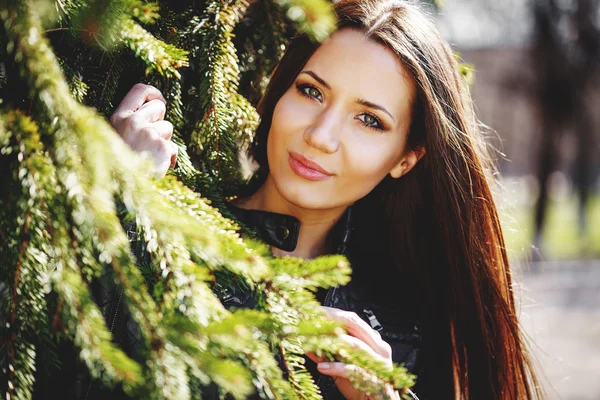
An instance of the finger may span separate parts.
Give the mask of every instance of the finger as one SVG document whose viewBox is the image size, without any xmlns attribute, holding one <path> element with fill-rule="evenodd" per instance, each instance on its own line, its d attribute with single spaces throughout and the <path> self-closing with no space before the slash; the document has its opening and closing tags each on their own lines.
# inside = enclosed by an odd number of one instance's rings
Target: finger
<svg viewBox="0 0 600 400">
<path fill-rule="evenodd" d="M 356 382 L 360 382 L 364 385 L 370 386 L 377 393 L 384 393 L 384 398 L 391 399 L 397 399 L 398 397 L 395 393 L 391 385 L 386 385 L 383 381 L 379 380 L 376 376 L 367 372 L 358 366 L 346 364 L 338 362 L 325 362 L 317 364 L 318 371 L 324 375 L 346 379 Z"/>
<path fill-rule="evenodd" d="M 152 86 L 140 83 L 134 85 L 121 102 L 115 111 L 115 113 L 120 113 L 126 111 L 135 112 L 145 103 L 152 100 L 157 99 L 165 103 L 166 101 L 159 90 Z"/>
<path fill-rule="evenodd" d="M 340 338 L 349 344 L 351 347 L 362 350 L 370 355 L 374 359 L 391 366 L 392 364 L 392 360 L 381 355 L 375 351 L 371 347 L 361 340 L 355 337 L 349 335 L 340 335 Z"/>
<path fill-rule="evenodd" d="M 337 377 L 348 378 L 350 373 L 346 370 L 347 364 L 339 362 L 322 362 L 316 365 L 320 373 L 331 376 Z"/>
<path fill-rule="evenodd" d="M 342 378 L 351 379 L 355 379 L 355 381 L 358 377 L 367 378 L 372 378 L 372 374 L 369 374 L 358 366 L 339 362 L 323 362 L 316 365 L 319 372 L 325 375 Z"/>
<path fill-rule="evenodd" d="M 136 151 L 142 153 L 147 153 L 154 162 L 157 177 L 162 177 L 166 172 L 174 161 L 174 156 L 176 157 L 178 148 L 173 142 L 163 139 L 152 126 L 147 126 L 142 128 L 131 143 L 131 147 Z"/>
<path fill-rule="evenodd" d="M 166 112 L 166 104 L 162 101 L 158 99 L 154 99 L 147 102 L 140 107 L 135 113 L 135 117 L 152 123 L 158 121 L 163 120 Z"/>
<path fill-rule="evenodd" d="M 155 164 L 156 177 L 160 178 L 164 177 L 167 171 L 171 166 L 173 162 L 173 158 L 176 146 L 173 142 L 160 138 L 154 142 L 154 147 L 153 152 Z"/>
<path fill-rule="evenodd" d="M 318 364 L 319 363 L 325 361 L 326 358 L 324 357 L 318 357 L 315 353 L 311 352 L 307 352 L 306 354 L 309 359 Z"/>
<path fill-rule="evenodd" d="M 173 130 L 173 124 L 168 121 L 163 120 L 155 122 L 154 122 L 148 125 L 151 127 L 157 132 L 160 137 L 166 140 L 170 140 L 172 138 Z"/>
<path fill-rule="evenodd" d="M 172 149 L 169 168 L 174 168 L 176 164 L 179 149 L 178 145 L 171 141 L 168 142 L 171 143 Z"/>
<path fill-rule="evenodd" d="M 163 140 L 159 135 L 157 131 L 151 125 L 147 125 L 140 129 L 133 134 L 128 142 L 133 149 L 138 152 L 149 151 L 152 153 L 156 153 L 156 150 L 163 145 L 159 144 L 160 140 Z"/>
<path fill-rule="evenodd" d="M 372 328 L 355 313 L 329 307 L 323 307 L 330 317 L 343 323 L 349 334 L 356 337 L 364 342 L 372 348 L 378 354 L 386 358 L 391 358 L 392 354 L 390 345 L 382 339 L 380 334 Z"/>
</svg>

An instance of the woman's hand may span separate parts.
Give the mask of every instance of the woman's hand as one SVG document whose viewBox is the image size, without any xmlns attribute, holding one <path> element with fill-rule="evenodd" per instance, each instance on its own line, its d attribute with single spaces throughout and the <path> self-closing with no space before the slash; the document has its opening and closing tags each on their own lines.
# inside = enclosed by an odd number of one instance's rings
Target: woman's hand
<svg viewBox="0 0 600 400">
<path fill-rule="evenodd" d="M 155 172 L 158 177 L 163 177 L 169 168 L 175 165 L 178 152 L 178 146 L 170 140 L 173 132 L 173 125 L 169 122 L 164 120 L 166 109 L 166 101 L 159 90 L 152 86 L 139 83 L 132 88 L 121 102 L 110 118 L 110 123 L 117 132 L 132 149 L 138 152 L 150 154 L 155 164 Z"/>
<path fill-rule="evenodd" d="M 391 346 L 381 338 L 380 334 L 372 328 L 355 313 L 328 307 L 323 307 L 332 319 L 342 322 L 349 335 L 341 335 L 351 346 L 362 349 L 370 354 L 376 359 L 378 359 L 392 366 L 392 353 Z M 306 355 L 312 360 L 317 363 L 317 368 L 322 374 L 332 376 L 338 388 L 345 398 L 351 400 L 379 400 L 379 398 L 368 396 L 354 387 L 349 378 L 351 376 L 360 377 L 366 379 L 371 379 L 373 378 L 365 371 L 354 365 L 350 365 L 339 362 L 324 362 L 313 354 L 310 353 Z M 399 396 L 390 385 L 386 385 L 383 389 L 386 399 L 399 399 Z"/>
</svg>

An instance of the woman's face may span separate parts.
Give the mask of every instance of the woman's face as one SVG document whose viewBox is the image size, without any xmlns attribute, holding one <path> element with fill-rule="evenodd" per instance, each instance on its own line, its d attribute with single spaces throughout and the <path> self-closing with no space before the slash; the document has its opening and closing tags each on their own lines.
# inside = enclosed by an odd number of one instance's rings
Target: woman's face
<svg viewBox="0 0 600 400">
<path fill-rule="evenodd" d="M 412 78 L 392 51 L 365 37 L 362 32 L 346 28 L 336 32 L 318 48 L 275 107 L 267 147 L 270 178 L 282 197 L 296 206 L 309 209 L 327 209 L 348 206 L 366 195 L 388 174 L 397 178 L 409 171 L 418 160 L 418 156 L 407 148 L 407 136 L 410 125 L 411 108 L 416 92 Z"/>
</svg>

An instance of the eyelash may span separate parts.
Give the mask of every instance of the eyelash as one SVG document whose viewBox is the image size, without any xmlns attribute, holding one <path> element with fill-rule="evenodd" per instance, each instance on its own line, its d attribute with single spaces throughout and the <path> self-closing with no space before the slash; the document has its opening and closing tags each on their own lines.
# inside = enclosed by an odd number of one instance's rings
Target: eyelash
<svg viewBox="0 0 600 400">
<path fill-rule="evenodd" d="M 359 115 L 367 115 L 373 117 L 378 125 L 370 125 L 366 123 L 362 120 L 358 119 L 359 122 L 366 127 L 372 129 L 376 131 L 381 132 L 385 131 L 385 127 L 381 121 L 378 117 L 372 114 L 368 113 L 363 113 Z M 318 91 L 318 90 L 314 85 L 308 84 L 296 84 L 296 88 L 299 94 L 307 98 L 314 100 L 322 101 L 308 94 L 305 90 L 312 88 Z"/>
</svg>

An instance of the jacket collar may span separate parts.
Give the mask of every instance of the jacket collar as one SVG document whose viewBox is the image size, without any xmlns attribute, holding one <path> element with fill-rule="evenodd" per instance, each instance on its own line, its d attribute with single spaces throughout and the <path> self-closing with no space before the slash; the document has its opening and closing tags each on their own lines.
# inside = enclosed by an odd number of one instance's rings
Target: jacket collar
<svg viewBox="0 0 600 400">
<path fill-rule="evenodd" d="M 236 219 L 248 228 L 256 233 L 257 237 L 270 245 L 278 248 L 284 251 L 290 252 L 296 249 L 301 224 L 299 220 L 293 216 L 260 210 L 249 210 L 240 208 L 228 202 L 227 207 Z M 328 246 L 332 253 L 341 254 L 345 254 L 347 250 L 347 245 L 350 238 L 351 229 L 352 207 L 349 207 L 333 228 L 328 238 Z"/>
</svg>

